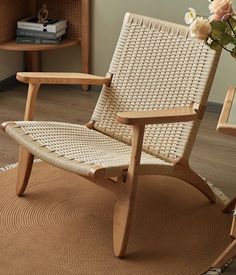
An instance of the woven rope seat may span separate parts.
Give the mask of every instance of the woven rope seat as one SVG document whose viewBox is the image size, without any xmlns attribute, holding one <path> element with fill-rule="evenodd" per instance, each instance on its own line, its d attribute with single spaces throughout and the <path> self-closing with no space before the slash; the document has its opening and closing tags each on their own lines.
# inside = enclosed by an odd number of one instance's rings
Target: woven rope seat
<svg viewBox="0 0 236 275">
<path fill-rule="evenodd" d="M 10 124 L 6 132 L 33 153 L 36 156 L 60 168 L 67 168 L 69 171 L 77 173 L 84 176 L 88 176 L 93 173 L 96 176 L 102 177 L 100 176 L 108 177 L 121 175 L 123 170 L 127 170 L 131 154 L 131 146 L 125 144 L 99 132 L 80 125 L 75 124 L 52 122 L 38 122 L 40 121 L 29 122 L 19 121 L 14 124 Z M 165 165 L 172 167 L 170 163 L 166 162 L 148 154 L 143 151 L 141 159 L 141 166 L 150 165 Z M 97 173 L 93 172 L 97 169 Z"/>
<path fill-rule="evenodd" d="M 49 73 L 43 72 L 35 73 L 23 72 L 17 73 L 17 80 L 29 84 L 25 115 L 24 121 L 6 122 L 2 124 L 2 129 L 20 144 L 19 162 L 16 191 L 19 196 L 23 195 L 28 184 L 34 157 L 36 156 L 58 167 L 86 177 L 94 183 L 112 192 L 116 200 L 114 208 L 113 227 L 113 237 L 114 253 L 118 258 L 125 255 L 139 176 L 144 175 L 163 175 L 180 179 L 190 184 L 201 192 L 213 204 L 217 199 L 206 181 L 190 168 L 189 159 L 194 142 L 202 119 L 220 55 L 220 52 L 213 50 L 206 46 L 204 42 L 191 37 L 188 27 L 135 14 L 126 13 L 116 48 L 108 72 L 105 77 L 76 73 Z M 37 94 L 41 84 L 64 84 L 103 85 L 100 95 L 90 121 L 84 126 L 55 122 L 42 122 L 32 121 L 33 117 Z"/>
</svg>

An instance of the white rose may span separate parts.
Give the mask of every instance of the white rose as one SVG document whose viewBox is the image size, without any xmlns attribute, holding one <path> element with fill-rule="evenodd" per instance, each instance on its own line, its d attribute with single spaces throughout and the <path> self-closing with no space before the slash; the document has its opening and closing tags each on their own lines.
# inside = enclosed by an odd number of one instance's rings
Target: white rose
<svg viewBox="0 0 236 275">
<path fill-rule="evenodd" d="M 189 10 L 185 15 L 185 20 L 186 24 L 191 24 L 196 18 L 197 17 L 196 10 L 190 7 L 190 8 L 187 9 Z"/>
<path fill-rule="evenodd" d="M 203 19 L 202 17 L 198 17 L 191 23 L 190 28 L 190 33 L 192 37 L 196 37 L 201 40 L 206 40 L 210 33 L 211 33 L 212 29 L 210 23 L 207 19 Z"/>
</svg>

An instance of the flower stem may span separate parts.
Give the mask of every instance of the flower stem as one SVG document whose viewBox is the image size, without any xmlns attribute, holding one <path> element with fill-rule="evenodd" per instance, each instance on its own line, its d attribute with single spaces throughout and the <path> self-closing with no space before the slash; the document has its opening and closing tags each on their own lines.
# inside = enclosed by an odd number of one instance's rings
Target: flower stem
<svg viewBox="0 0 236 275">
<path fill-rule="evenodd" d="M 225 50 L 231 53 L 234 52 L 228 49 L 224 46 L 219 43 L 219 41 L 216 41 L 218 44 L 220 46 Z"/>
<path fill-rule="evenodd" d="M 236 38 L 236 34 L 229 20 L 229 18 L 227 21 L 234 34 L 234 35 Z"/>
<path fill-rule="evenodd" d="M 231 53 L 232 53 L 234 52 L 228 49 L 223 45 L 220 44 L 220 42 L 212 38 L 212 36 L 209 36 L 211 39 L 217 43 L 218 43 L 219 46 L 225 50 Z"/>
<path fill-rule="evenodd" d="M 231 53 L 234 52 L 228 49 L 224 46 L 219 43 L 218 43 L 223 49 Z"/>
</svg>

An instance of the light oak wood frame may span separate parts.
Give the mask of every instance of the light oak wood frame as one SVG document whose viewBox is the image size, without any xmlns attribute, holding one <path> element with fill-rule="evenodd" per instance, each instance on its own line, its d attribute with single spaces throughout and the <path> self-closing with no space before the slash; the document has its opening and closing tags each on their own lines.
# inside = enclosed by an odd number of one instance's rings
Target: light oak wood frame
<svg viewBox="0 0 236 275">
<path fill-rule="evenodd" d="M 164 110 L 144 111 L 126 112 L 117 114 L 117 118 L 118 122 L 123 123 L 129 125 L 133 125 L 133 127 L 141 126 L 149 124 L 155 124 L 170 123 L 192 121 L 199 125 L 202 118 L 202 110 L 197 105 L 193 104 L 192 106 L 188 107 L 182 107 Z M 182 158 L 177 161 L 169 172 L 165 171 L 163 173 L 160 171 L 154 172 L 153 169 L 149 169 L 141 174 L 154 174 L 165 175 L 178 178 L 183 180 L 190 184 L 196 188 L 201 192 L 213 203 L 215 203 L 215 195 L 209 187 L 205 180 L 197 174 L 190 168 L 188 158 Z"/>
<path fill-rule="evenodd" d="M 110 191 L 116 196 L 116 203 L 114 208 L 113 227 L 113 240 L 115 256 L 120 258 L 124 257 L 126 249 L 131 222 L 138 180 L 138 176 L 142 174 L 154 174 L 165 175 L 181 179 L 189 183 L 203 193 L 211 202 L 215 203 L 215 196 L 205 181 L 190 168 L 187 160 L 181 160 L 174 164 L 172 169 L 168 172 L 155 169 L 155 166 L 147 166 L 144 170 L 140 170 L 140 160 L 142 149 L 143 138 L 146 124 L 180 122 L 189 121 L 193 121 L 198 124 L 202 117 L 202 108 L 196 105 L 188 107 L 181 107 L 168 110 L 145 111 L 135 112 L 118 113 L 117 118 L 118 122 L 131 125 L 133 126 L 132 150 L 129 168 L 121 175 L 117 176 L 117 184 L 113 179 L 101 177 L 101 179 L 95 177 L 96 170 L 89 180 Z M 113 75 L 107 74 L 107 77 L 101 77 L 83 74 L 65 73 L 17 73 L 18 80 L 29 84 L 28 94 L 24 120 L 33 120 L 36 98 L 41 84 L 63 84 L 104 85 L 109 86 Z M 20 149 L 16 191 L 19 196 L 22 196 L 27 186 L 31 172 L 34 155 L 21 146 Z M 93 128 L 93 124 L 89 123 L 88 127 Z M 2 124 L 3 129 L 6 127 L 7 123 Z"/>
<path fill-rule="evenodd" d="M 232 105 L 234 98 L 236 95 L 236 87 L 232 86 L 228 89 L 225 99 L 217 127 L 217 131 L 226 134 L 231 135 L 236 137 L 236 125 L 228 123 L 228 121 Z M 234 214 L 233 217 L 231 229 L 230 236 L 232 240 L 231 244 L 229 245 L 215 261 L 212 265 L 213 268 L 220 268 L 233 258 L 236 257 L 236 217 Z M 236 209 L 236 195 L 225 207 L 222 212 L 228 213 L 232 213 L 233 210 Z"/>
<path fill-rule="evenodd" d="M 236 136 L 236 125 L 228 123 L 230 112 L 234 98 L 236 95 L 236 87 L 232 86 L 228 89 L 225 99 L 221 113 L 218 123 L 217 127 L 217 131 L 222 133 L 234 136 Z M 228 203 L 223 211 L 226 213 L 228 213 L 232 212 L 233 209 L 235 209 L 236 201 L 236 196 Z M 232 232 L 235 232 L 231 234 L 235 239 L 236 237 L 236 228 L 235 230 L 233 226 L 232 228 Z"/>
<path fill-rule="evenodd" d="M 125 253 L 132 216 L 133 209 L 138 180 L 141 154 L 142 150 L 142 145 L 145 129 L 145 125 L 150 124 L 173 123 L 175 122 L 196 121 L 203 115 L 193 106 L 189 107 L 183 107 L 166 110 L 142 111 L 129 112 L 117 113 L 117 120 L 118 122 L 133 126 L 132 152 L 129 169 L 126 176 L 126 190 L 116 194 L 117 202 L 116 202 L 113 220 L 113 235 L 115 256 L 122 257 L 126 254 Z M 215 196 L 205 181 L 190 168 L 187 161 L 181 161 L 180 164 L 176 163 L 174 168 L 168 176 L 179 178 L 191 184 L 201 192 L 213 203 L 215 203 Z M 162 174 L 159 170 L 158 175 Z M 163 175 L 167 175 L 165 172 Z M 152 173 L 150 169 L 150 173 Z"/>
<path fill-rule="evenodd" d="M 222 133 L 234 136 L 236 136 L 236 125 L 228 123 L 228 119 L 230 114 L 230 112 L 234 98 L 236 95 L 236 87 L 232 86 L 228 89 L 225 99 L 221 113 L 218 123 L 217 127 L 217 131 Z M 236 195 L 227 205 L 224 210 L 224 212 L 229 213 L 234 209 L 235 209 L 236 203 Z M 231 235 L 234 236 L 235 239 L 236 237 L 236 233 L 234 234 Z M 232 231 L 235 231 L 236 229 L 233 229 L 232 227 Z"/>
<path fill-rule="evenodd" d="M 229 117 L 232 104 L 233 100 L 236 95 L 236 87 L 231 86 L 228 90 L 227 92 L 221 113 L 218 123 L 217 127 L 217 131 L 230 135 L 236 136 L 236 125 L 228 123 L 228 119 Z"/>
<path fill-rule="evenodd" d="M 21 72 L 17 74 L 17 79 L 22 82 L 29 84 L 28 89 L 28 93 L 24 117 L 24 121 L 32 121 L 34 116 L 36 99 L 41 84 L 70 84 L 93 85 L 110 85 L 111 78 L 109 74 L 105 77 L 101 77 L 87 74 L 73 73 L 35 73 L 37 72 L 27 73 Z M 16 192 L 18 196 L 22 196 L 27 186 L 32 168 L 34 157 L 31 153 L 22 146 L 21 145 L 19 150 L 18 165 L 18 170 L 17 177 Z M 6 122 L 1 125 L 1 129 L 5 130 L 5 128 L 10 122 Z"/>
</svg>

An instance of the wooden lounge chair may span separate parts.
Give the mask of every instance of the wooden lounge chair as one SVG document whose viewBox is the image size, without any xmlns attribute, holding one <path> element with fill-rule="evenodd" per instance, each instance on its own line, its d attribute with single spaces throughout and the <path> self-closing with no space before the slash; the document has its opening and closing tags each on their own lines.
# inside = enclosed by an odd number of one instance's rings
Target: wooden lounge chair
<svg viewBox="0 0 236 275">
<path fill-rule="evenodd" d="M 23 72 L 17 74 L 17 79 L 25 83 L 29 83 L 28 95 L 24 121 L 8 122 L 3 123 L 2 127 L 6 133 L 21 145 L 20 149 L 16 192 L 19 196 L 23 195 L 29 179 L 34 156 L 63 169 L 76 173 L 109 190 L 116 196 L 116 202 L 114 209 L 113 234 L 114 252 L 117 257 L 121 257 L 125 255 L 139 175 L 165 175 L 182 179 L 196 188 L 205 195 L 210 202 L 215 203 L 215 196 L 205 181 L 190 168 L 188 159 L 204 112 L 220 54 L 210 49 L 201 41 L 191 38 L 187 27 L 134 14 L 127 13 L 125 17 L 118 43 L 107 76 L 101 77 L 77 73 L 31 73 Z M 32 121 L 37 93 L 41 84 L 61 84 L 104 85 L 90 122 L 85 126 L 66 123 Z"/>
</svg>

